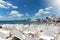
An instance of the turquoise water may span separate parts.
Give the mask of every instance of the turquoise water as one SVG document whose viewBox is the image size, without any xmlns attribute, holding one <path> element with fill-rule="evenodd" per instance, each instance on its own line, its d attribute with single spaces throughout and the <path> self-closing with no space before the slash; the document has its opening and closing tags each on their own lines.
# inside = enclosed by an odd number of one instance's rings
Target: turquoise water
<svg viewBox="0 0 60 40">
<path fill-rule="evenodd" d="M 0 21 L 0 24 L 41 24 L 45 22 L 4 22 Z"/>
</svg>

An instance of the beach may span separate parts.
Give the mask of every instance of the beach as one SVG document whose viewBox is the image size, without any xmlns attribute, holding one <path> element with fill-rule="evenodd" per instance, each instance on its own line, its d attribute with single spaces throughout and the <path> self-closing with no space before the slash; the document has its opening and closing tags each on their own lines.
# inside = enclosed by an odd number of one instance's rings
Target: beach
<svg viewBox="0 0 60 40">
<path fill-rule="evenodd" d="M 1 26 L 3 27 L 1 28 L 0 33 L 2 33 L 2 34 L 0 34 L 0 36 L 2 36 L 4 38 L 8 37 L 7 39 L 11 38 L 10 40 L 12 40 L 12 38 L 8 36 L 11 34 L 12 36 L 14 36 L 22 40 L 40 40 L 43 39 L 43 40 L 51 40 L 52 39 L 52 40 L 56 40 L 57 37 L 56 37 L 58 33 L 60 32 L 60 26 L 58 25 L 51 24 L 49 25 L 49 24 L 30 24 L 30 25 L 26 24 L 25 26 L 24 24 L 2 24 Z M 7 31 L 4 33 L 4 31 Z M 2 34 L 4 34 L 3 36 Z M 6 35 L 7 33 L 8 35 Z M 4 30 L 4 31 L 3 30 Z M 3 32 L 2 31 L 3 31 Z M 4 36 L 5 35 L 5 36 Z M 47 38 L 46 38 L 47 37 Z"/>
</svg>

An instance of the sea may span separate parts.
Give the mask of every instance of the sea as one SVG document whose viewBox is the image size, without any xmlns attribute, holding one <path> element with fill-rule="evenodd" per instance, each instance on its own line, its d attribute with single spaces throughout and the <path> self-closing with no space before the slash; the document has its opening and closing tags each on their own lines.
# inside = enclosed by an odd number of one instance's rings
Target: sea
<svg viewBox="0 0 60 40">
<path fill-rule="evenodd" d="M 0 21 L 0 24 L 42 24 L 46 22 L 17 22 L 5 21 Z"/>
</svg>

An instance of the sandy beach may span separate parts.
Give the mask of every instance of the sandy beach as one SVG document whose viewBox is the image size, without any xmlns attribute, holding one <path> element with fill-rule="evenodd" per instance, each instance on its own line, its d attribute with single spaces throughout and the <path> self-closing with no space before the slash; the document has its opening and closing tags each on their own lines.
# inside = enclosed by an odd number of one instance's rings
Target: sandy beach
<svg viewBox="0 0 60 40">
<path fill-rule="evenodd" d="M 40 24 L 39 26 L 38 24 L 35 25 L 35 24 L 31 24 L 31 25 L 29 25 L 27 24 L 27 25 L 24 25 L 24 24 L 3 24 L 3 25 L 1 25 L 3 27 L 1 28 L 0 33 L 4 34 L 4 35 L 2 35 L 0 34 L 0 36 L 4 37 L 4 38 L 8 37 L 9 38 L 6 34 L 8 34 L 9 35 L 12 34 L 12 36 L 14 36 L 22 40 L 40 40 L 40 39 L 44 39 L 44 40 L 51 40 L 52 39 L 52 40 L 55 40 L 57 38 L 57 34 L 60 32 L 60 26 L 57 25 L 51 24 L 50 25 L 46 25 L 46 24 Z M 5 34 L 6 37 L 4 37 Z M 4 32 L 5 31 L 5 33 Z M 27 39 L 27 38 L 29 38 Z M 1 30 L 2 30 L 2 31 Z M 4 30 L 4 31 L 3 30 Z M 3 32 L 2 31 L 3 31 Z M 47 37 L 47 38 L 46 37 Z"/>
</svg>

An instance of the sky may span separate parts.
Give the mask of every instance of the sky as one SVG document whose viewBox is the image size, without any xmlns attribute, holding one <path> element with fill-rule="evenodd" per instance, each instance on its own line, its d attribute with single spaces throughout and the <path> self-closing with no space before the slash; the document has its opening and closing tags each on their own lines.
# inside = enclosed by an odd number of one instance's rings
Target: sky
<svg viewBox="0 0 60 40">
<path fill-rule="evenodd" d="M 32 18 L 42 18 L 47 16 L 51 16 L 55 14 L 55 15 L 60 16 L 60 0 L 0 0 L 0 20 L 18 20 Z"/>
</svg>

